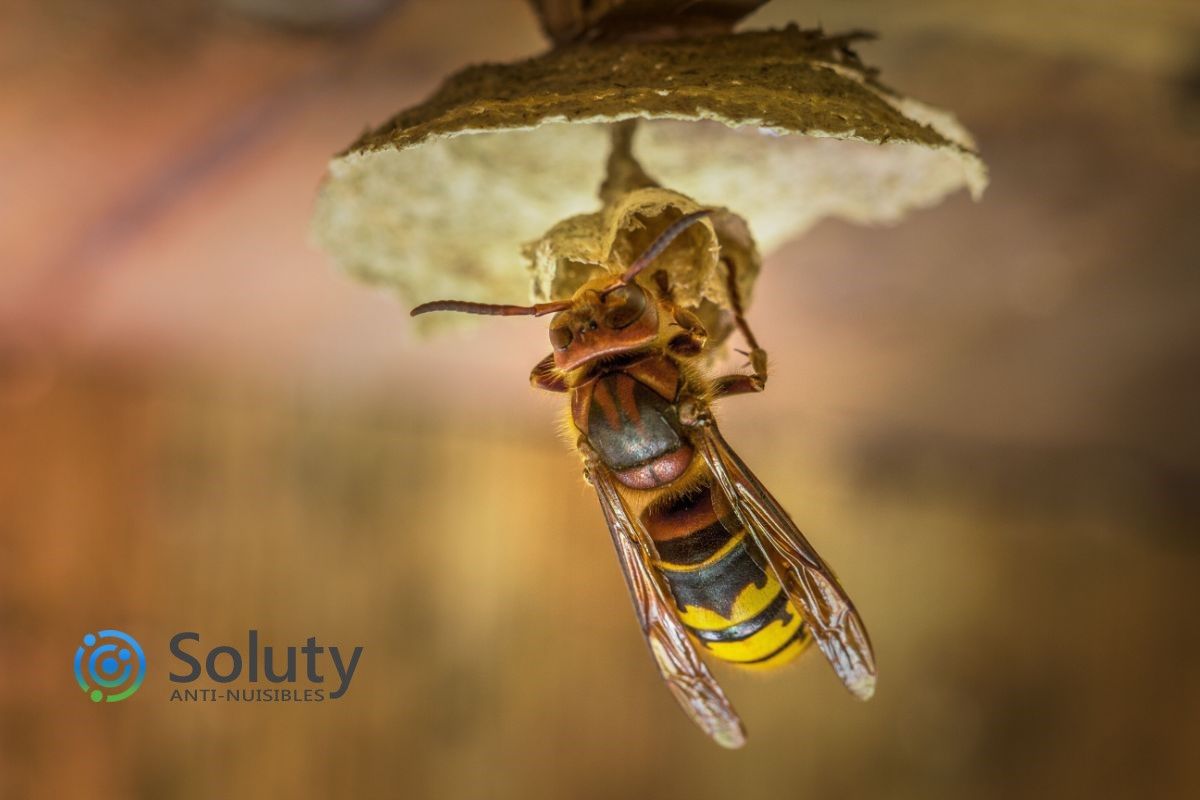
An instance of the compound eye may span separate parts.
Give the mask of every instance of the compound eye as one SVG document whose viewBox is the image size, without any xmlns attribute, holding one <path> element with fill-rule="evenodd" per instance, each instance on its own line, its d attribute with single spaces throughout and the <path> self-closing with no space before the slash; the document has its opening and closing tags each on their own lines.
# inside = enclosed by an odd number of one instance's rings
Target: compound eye
<svg viewBox="0 0 1200 800">
<path fill-rule="evenodd" d="M 549 331 L 549 337 L 551 345 L 555 350 L 564 351 L 569 347 L 573 339 L 573 335 L 569 328 L 564 327 L 552 327 Z"/>
<path fill-rule="evenodd" d="M 626 285 L 614 289 L 606 294 L 605 299 L 606 308 L 604 322 L 607 327 L 614 329 L 619 329 L 627 327 L 640 318 L 644 314 L 647 304 L 647 299 L 643 290 L 635 285 Z"/>
</svg>

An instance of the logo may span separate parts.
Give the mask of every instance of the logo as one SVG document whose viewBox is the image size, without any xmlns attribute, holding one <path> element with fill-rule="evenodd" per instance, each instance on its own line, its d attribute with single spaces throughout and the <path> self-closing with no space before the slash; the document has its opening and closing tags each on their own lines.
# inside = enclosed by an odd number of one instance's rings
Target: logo
<svg viewBox="0 0 1200 800">
<path fill-rule="evenodd" d="M 118 702 L 127 698 L 139 689 L 145 676 L 146 660 L 142 648 L 134 638 L 119 630 L 102 630 L 98 634 L 88 633 L 83 638 L 83 645 L 77 649 L 74 660 L 74 671 L 79 686 L 95 702 Z"/>
<path fill-rule="evenodd" d="M 318 644 L 317 636 L 308 636 L 303 645 L 295 644 L 284 647 L 261 640 L 258 629 L 248 629 L 245 650 L 230 644 L 222 644 L 210 648 L 205 656 L 201 650 L 184 648 L 187 643 L 201 644 L 201 634 L 195 631 L 178 632 L 170 641 L 170 653 L 186 670 L 177 674 L 173 669 L 168 676 L 171 683 L 191 685 L 205 677 L 216 687 L 175 688 L 169 699 L 174 702 L 321 702 L 341 699 L 349 689 L 364 648 L 356 645 L 349 653 L 337 645 Z"/>
</svg>

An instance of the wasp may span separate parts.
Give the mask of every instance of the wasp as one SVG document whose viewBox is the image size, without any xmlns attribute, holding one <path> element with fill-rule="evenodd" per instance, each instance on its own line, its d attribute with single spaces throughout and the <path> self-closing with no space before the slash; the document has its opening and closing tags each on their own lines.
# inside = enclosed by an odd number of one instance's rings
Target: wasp
<svg viewBox="0 0 1200 800">
<path fill-rule="evenodd" d="M 714 211 L 706 209 L 679 217 L 624 271 L 606 271 L 583 284 L 569 299 L 523 306 L 448 300 L 425 303 L 412 310 L 412 315 L 438 311 L 507 316 L 553 316 L 548 327 L 551 352 L 532 369 L 531 385 L 569 397 L 569 422 L 587 481 L 596 491 L 642 631 L 664 681 L 689 717 L 717 743 L 732 749 L 745 744 L 743 723 L 699 654 L 746 667 L 770 667 L 790 662 L 814 642 L 848 690 L 865 701 L 874 693 L 876 662 L 864 623 L 837 578 L 786 512 L 723 437 L 713 418 L 712 404 L 727 396 L 764 391 L 767 379 L 767 357 L 746 322 L 729 261 L 728 285 L 734 322 L 747 343 L 750 372 L 711 377 L 707 372 L 708 335 L 698 316 L 673 302 L 667 273 L 648 269 L 680 233 Z"/>
</svg>

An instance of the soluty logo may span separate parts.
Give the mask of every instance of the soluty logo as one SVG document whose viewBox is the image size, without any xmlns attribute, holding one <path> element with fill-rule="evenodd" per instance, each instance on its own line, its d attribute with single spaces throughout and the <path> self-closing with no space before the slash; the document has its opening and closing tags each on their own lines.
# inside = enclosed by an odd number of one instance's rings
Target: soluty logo
<svg viewBox="0 0 1200 800">
<path fill-rule="evenodd" d="M 105 701 L 111 703 L 126 699 L 140 688 L 146 672 L 146 660 L 142 648 L 134 638 L 119 630 L 102 630 L 98 634 L 88 633 L 83 638 L 83 645 L 77 649 L 74 660 L 74 671 L 79 686 L 95 702 Z"/>
</svg>

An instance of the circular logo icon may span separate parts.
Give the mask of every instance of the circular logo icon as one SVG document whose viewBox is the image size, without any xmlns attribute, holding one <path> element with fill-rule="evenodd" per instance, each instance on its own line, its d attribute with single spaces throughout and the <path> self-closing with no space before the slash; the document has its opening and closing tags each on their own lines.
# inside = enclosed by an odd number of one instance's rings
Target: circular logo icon
<svg viewBox="0 0 1200 800">
<path fill-rule="evenodd" d="M 119 630 L 102 630 L 98 634 L 88 633 L 83 638 L 83 645 L 77 649 L 74 660 L 75 676 L 80 687 L 95 702 L 117 702 L 125 699 L 137 691 L 143 681 L 146 668 L 146 660 L 142 648 L 134 638 Z"/>
</svg>

